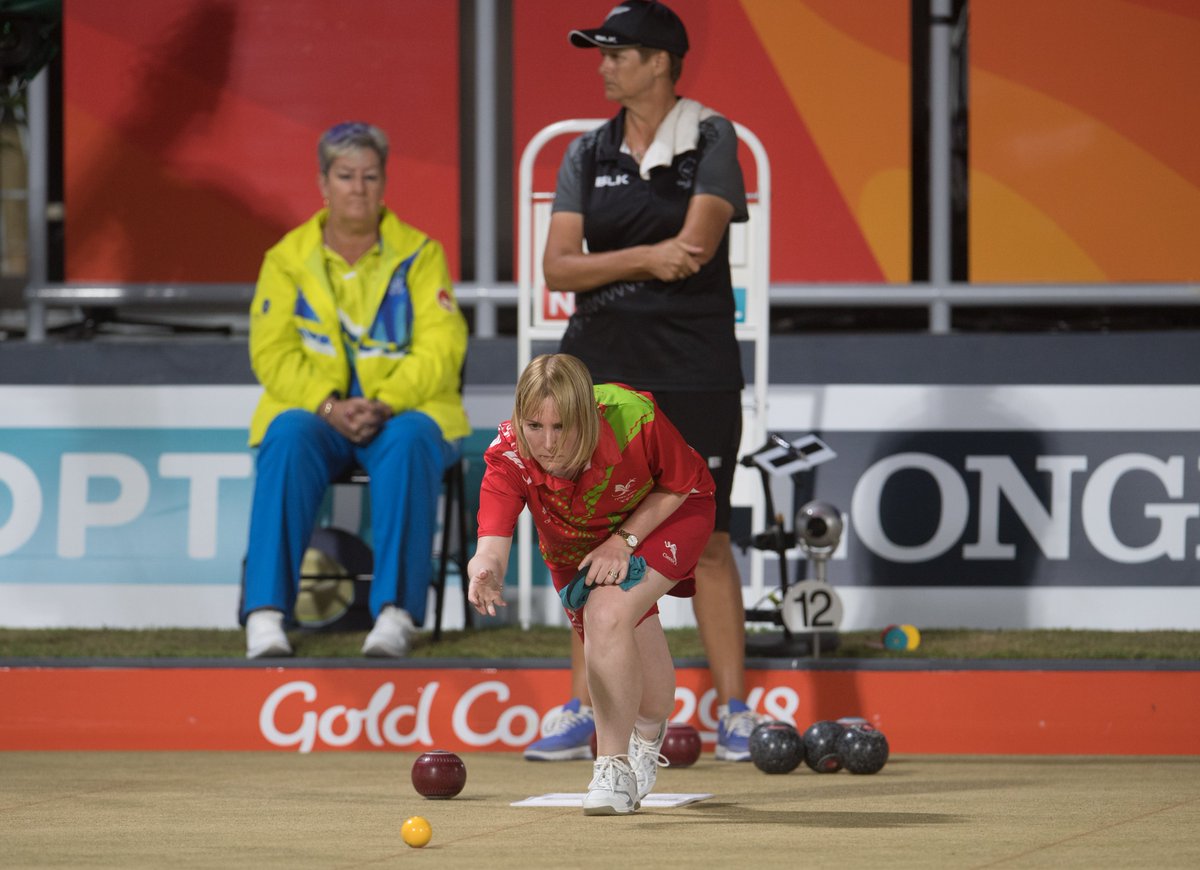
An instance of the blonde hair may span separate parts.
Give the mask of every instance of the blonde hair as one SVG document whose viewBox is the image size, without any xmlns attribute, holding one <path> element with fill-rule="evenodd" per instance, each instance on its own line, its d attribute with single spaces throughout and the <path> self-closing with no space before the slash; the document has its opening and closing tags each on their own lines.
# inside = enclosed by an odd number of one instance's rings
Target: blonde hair
<svg viewBox="0 0 1200 870">
<path fill-rule="evenodd" d="M 573 437 L 577 439 L 571 455 L 563 457 L 563 467 L 575 470 L 582 469 L 590 459 L 599 441 L 599 419 L 591 376 L 585 365 L 576 357 L 566 354 L 544 354 L 533 359 L 522 373 L 517 384 L 512 421 L 521 455 L 527 457 L 532 455 L 524 434 L 524 422 L 536 416 L 547 398 L 554 402 L 563 426 L 563 435 L 568 441 Z"/>
</svg>

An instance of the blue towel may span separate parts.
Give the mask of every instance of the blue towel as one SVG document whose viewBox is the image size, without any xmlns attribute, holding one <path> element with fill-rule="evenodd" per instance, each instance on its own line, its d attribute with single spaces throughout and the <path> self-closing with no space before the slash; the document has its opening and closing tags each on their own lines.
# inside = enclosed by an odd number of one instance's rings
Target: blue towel
<svg viewBox="0 0 1200 870">
<path fill-rule="evenodd" d="M 589 569 L 582 569 L 559 593 L 563 606 L 570 610 L 577 611 L 582 608 L 593 588 L 584 582 Z M 620 588 L 627 590 L 638 584 L 644 578 L 646 571 L 646 564 L 645 559 L 639 556 L 630 556 L 626 579 L 619 584 Z"/>
</svg>

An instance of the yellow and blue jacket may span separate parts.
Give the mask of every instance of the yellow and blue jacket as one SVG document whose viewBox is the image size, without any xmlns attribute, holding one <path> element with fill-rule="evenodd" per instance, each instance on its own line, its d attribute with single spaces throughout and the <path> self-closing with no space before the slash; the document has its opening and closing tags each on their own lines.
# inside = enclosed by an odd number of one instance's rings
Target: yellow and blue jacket
<svg viewBox="0 0 1200 870">
<path fill-rule="evenodd" d="M 447 441 L 463 437 L 471 432 L 461 395 L 461 372 L 467 345 L 467 325 L 455 298 L 442 245 L 384 208 L 380 220 L 380 267 L 363 310 L 374 313 L 373 323 L 363 329 L 342 322 L 327 268 L 321 233 L 328 213 L 324 209 L 288 234 L 265 254 L 251 308 L 249 348 L 252 367 L 264 390 L 251 422 L 249 444 L 258 445 L 275 416 L 287 409 L 316 410 L 332 392 L 347 396 L 354 375 L 363 396 L 389 404 L 396 413 L 411 410 L 421 411 L 437 422 Z"/>
</svg>

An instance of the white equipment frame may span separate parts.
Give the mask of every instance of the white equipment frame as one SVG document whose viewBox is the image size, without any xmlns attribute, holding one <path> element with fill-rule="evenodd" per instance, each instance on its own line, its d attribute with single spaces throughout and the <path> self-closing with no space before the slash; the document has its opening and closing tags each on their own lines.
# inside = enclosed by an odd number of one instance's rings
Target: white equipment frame
<svg viewBox="0 0 1200 870">
<path fill-rule="evenodd" d="M 734 329 L 739 342 L 754 343 L 754 369 L 752 382 L 743 395 L 743 447 L 757 448 L 766 437 L 768 370 L 770 229 L 770 166 L 766 151 L 758 137 L 742 124 L 733 122 L 738 138 L 753 154 L 756 164 L 757 191 L 747 191 L 750 222 L 730 225 L 730 257 L 735 287 L 744 286 L 744 297 L 739 300 L 739 321 Z M 545 288 L 541 267 L 554 192 L 533 190 L 533 172 L 538 155 L 549 142 L 561 136 L 581 134 L 602 125 L 606 119 L 571 119 L 550 124 L 535 134 L 522 153 L 519 168 L 518 279 L 518 375 L 532 358 L 532 342 L 559 340 L 564 332 L 570 300 Z M 528 511 L 521 512 L 518 528 L 518 621 L 527 630 L 532 623 L 532 550 L 533 532 Z M 751 589 L 762 590 L 762 553 L 752 550 Z M 763 527 L 762 496 L 752 498 L 753 529 Z M 547 317 L 556 307 L 564 314 L 560 317 Z"/>
</svg>

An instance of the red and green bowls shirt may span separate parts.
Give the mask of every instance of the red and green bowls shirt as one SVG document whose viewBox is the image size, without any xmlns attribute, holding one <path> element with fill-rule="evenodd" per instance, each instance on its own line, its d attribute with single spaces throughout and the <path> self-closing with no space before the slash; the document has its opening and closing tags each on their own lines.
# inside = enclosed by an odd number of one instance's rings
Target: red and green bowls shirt
<svg viewBox="0 0 1200 870">
<path fill-rule="evenodd" d="M 581 559 L 613 533 L 656 486 L 697 499 L 713 500 L 714 482 L 703 460 L 686 442 L 649 396 L 617 384 L 603 384 L 593 387 L 601 419 L 599 443 L 587 467 L 574 482 L 546 473 L 534 459 L 520 457 L 512 420 L 500 424 L 497 437 L 484 453 L 486 468 L 481 487 L 478 535 L 512 537 L 520 511 L 528 504 L 538 535 L 541 554 L 552 572 L 575 571 Z"/>
</svg>

